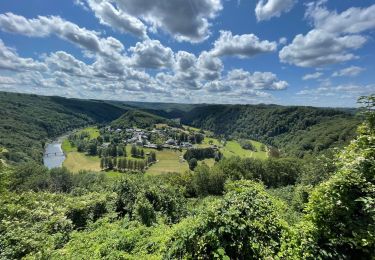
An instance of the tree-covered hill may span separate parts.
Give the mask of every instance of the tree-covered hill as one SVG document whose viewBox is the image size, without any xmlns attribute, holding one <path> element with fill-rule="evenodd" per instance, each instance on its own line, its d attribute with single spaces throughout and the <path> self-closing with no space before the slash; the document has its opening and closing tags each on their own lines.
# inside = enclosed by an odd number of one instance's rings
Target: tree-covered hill
<svg viewBox="0 0 375 260">
<path fill-rule="evenodd" d="M 287 107 L 275 105 L 206 105 L 208 106 L 197 107 L 186 113 L 182 119 L 182 123 L 213 131 L 217 135 L 222 135 L 228 138 L 248 138 L 257 140 L 272 145 L 276 146 L 288 154 L 302 157 L 305 154 L 314 154 L 331 147 L 342 146 L 352 139 L 359 121 L 353 114 L 342 110 L 308 107 L 303 107 L 291 106 Z"/>
<path fill-rule="evenodd" d="M 122 115 L 126 110 L 101 101 L 96 101 L 73 99 L 58 97 L 49 97 L 14 93 L 0 92 L 0 105 L 1 109 L 0 118 L 0 147 L 5 147 L 8 151 L 3 156 L 7 159 L 14 162 L 32 160 L 41 161 L 43 149 L 43 145 L 47 138 L 52 138 L 72 129 L 95 123 L 112 121 Z"/>
<path fill-rule="evenodd" d="M 145 111 L 137 110 L 129 110 L 120 117 L 112 122 L 110 126 L 117 128 L 129 128 L 131 127 L 146 128 L 154 126 L 156 124 L 162 123 L 166 123 L 170 125 L 172 125 L 177 124 L 172 121 L 165 118 Z"/>
</svg>

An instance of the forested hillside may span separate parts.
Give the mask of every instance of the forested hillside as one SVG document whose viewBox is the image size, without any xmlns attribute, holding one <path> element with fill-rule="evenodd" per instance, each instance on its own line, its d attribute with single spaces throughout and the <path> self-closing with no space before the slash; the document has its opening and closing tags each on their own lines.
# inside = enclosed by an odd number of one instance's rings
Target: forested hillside
<svg viewBox="0 0 375 260">
<path fill-rule="evenodd" d="M 31 160 L 41 161 L 44 143 L 46 139 L 55 137 L 67 131 L 86 125 L 95 123 L 112 121 L 121 115 L 127 110 L 99 101 L 95 101 L 74 99 L 70 99 L 59 97 L 51 97 L 23 94 L 0 92 L 0 105 L 1 109 L 0 118 L 0 147 L 6 148 L 8 151 L 1 154 L 7 159 L 15 162 Z"/>
<path fill-rule="evenodd" d="M 308 107 L 287 107 L 275 105 L 207 105 L 209 106 L 198 107 L 186 113 L 182 119 L 182 123 L 213 131 L 217 135 L 222 135 L 228 138 L 248 138 L 260 141 L 277 147 L 287 154 L 301 157 L 307 154 L 315 154 L 330 147 L 341 146 L 348 143 L 353 137 L 360 120 L 351 113 L 333 109 L 328 109 Z"/>
<path fill-rule="evenodd" d="M 156 124 L 163 123 L 169 123 L 167 124 L 172 125 L 176 124 L 172 121 L 160 116 L 143 111 L 139 110 L 129 110 L 120 117 L 112 122 L 111 125 L 112 126 L 116 128 L 132 128 L 130 127 L 146 128 L 151 127 Z"/>
</svg>

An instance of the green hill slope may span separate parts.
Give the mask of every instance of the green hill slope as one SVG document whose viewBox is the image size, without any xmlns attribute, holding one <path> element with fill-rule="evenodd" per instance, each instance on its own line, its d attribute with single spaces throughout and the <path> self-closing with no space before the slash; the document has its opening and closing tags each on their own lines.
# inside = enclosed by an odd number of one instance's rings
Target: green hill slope
<svg viewBox="0 0 375 260">
<path fill-rule="evenodd" d="M 347 143 L 355 134 L 355 130 L 359 120 L 351 113 L 334 109 L 328 109 L 309 107 L 287 107 L 275 105 L 210 105 L 202 107 L 197 107 L 185 114 L 182 119 L 182 123 L 213 131 L 217 135 L 222 135 L 231 138 L 247 138 L 256 140 L 279 147 L 287 154 L 301 157 L 307 154 L 313 154 L 334 146 L 340 146 Z"/>
<path fill-rule="evenodd" d="M 117 128 L 128 128 L 132 127 L 145 128 L 151 127 L 156 124 L 163 123 L 171 125 L 175 125 L 177 126 L 178 124 L 172 121 L 160 116 L 143 111 L 139 110 L 129 110 L 124 114 L 120 117 L 112 122 L 110 126 Z"/>
<path fill-rule="evenodd" d="M 1 109 L 0 118 L 0 147 L 5 147 L 9 152 L 3 155 L 7 159 L 14 162 L 31 160 L 41 161 L 44 143 L 48 138 L 52 138 L 72 129 L 95 123 L 112 121 L 121 115 L 127 110 L 99 101 L 95 101 L 74 99 L 70 99 L 59 97 L 51 97 L 23 94 L 0 92 L 0 105 Z"/>
</svg>

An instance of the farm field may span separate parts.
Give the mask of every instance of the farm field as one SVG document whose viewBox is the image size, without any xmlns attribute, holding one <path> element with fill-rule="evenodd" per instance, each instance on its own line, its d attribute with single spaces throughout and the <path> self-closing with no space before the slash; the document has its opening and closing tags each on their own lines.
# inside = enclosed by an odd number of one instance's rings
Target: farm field
<svg viewBox="0 0 375 260">
<path fill-rule="evenodd" d="M 188 170 L 188 165 L 186 161 L 182 162 L 180 162 L 180 158 L 183 154 L 183 152 L 173 150 L 169 150 L 165 149 L 161 151 L 156 151 L 156 156 L 158 161 L 153 165 L 149 167 L 149 169 L 145 172 L 148 174 L 156 175 L 168 172 L 183 172 L 187 170 Z"/>
<path fill-rule="evenodd" d="M 99 130 L 98 128 L 94 126 L 95 127 L 88 127 L 83 129 L 79 131 L 78 130 L 78 134 L 83 132 L 87 132 L 89 134 L 90 138 L 90 139 L 94 139 L 98 137 L 100 135 Z"/>
<path fill-rule="evenodd" d="M 203 142 L 199 147 L 207 147 L 211 146 L 210 142 L 211 143 L 220 147 L 220 151 L 223 153 L 224 157 L 227 157 L 238 156 L 242 158 L 249 158 L 266 159 L 268 156 L 266 151 L 261 151 L 261 144 L 262 143 L 251 140 L 249 140 L 253 145 L 256 149 L 256 151 L 252 151 L 244 149 L 241 146 L 237 141 L 227 141 L 225 146 L 217 139 L 216 138 L 206 137 Z"/>
<path fill-rule="evenodd" d="M 88 156 L 83 153 L 80 153 L 75 151 L 71 151 L 66 154 L 67 157 L 62 165 L 71 171 L 76 173 L 82 170 L 100 171 L 100 160 L 98 156 Z"/>
</svg>

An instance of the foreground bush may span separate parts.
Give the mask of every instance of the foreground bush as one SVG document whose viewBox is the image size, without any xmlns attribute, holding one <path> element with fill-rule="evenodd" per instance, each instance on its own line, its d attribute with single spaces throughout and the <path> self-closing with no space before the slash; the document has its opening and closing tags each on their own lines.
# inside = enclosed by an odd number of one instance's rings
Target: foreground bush
<svg viewBox="0 0 375 260">
<path fill-rule="evenodd" d="M 191 217 L 184 220 L 175 226 L 173 234 L 167 248 L 169 249 L 166 258 L 210 259 L 222 257 L 228 259 L 256 259 L 274 256 L 279 251 L 281 234 L 284 228 L 284 222 L 279 218 L 277 202 L 273 200 L 271 196 L 267 194 L 262 185 L 249 181 L 237 181 L 227 185 L 227 192 L 222 201 L 211 204 L 207 211 L 203 212 L 196 217 Z"/>
</svg>

